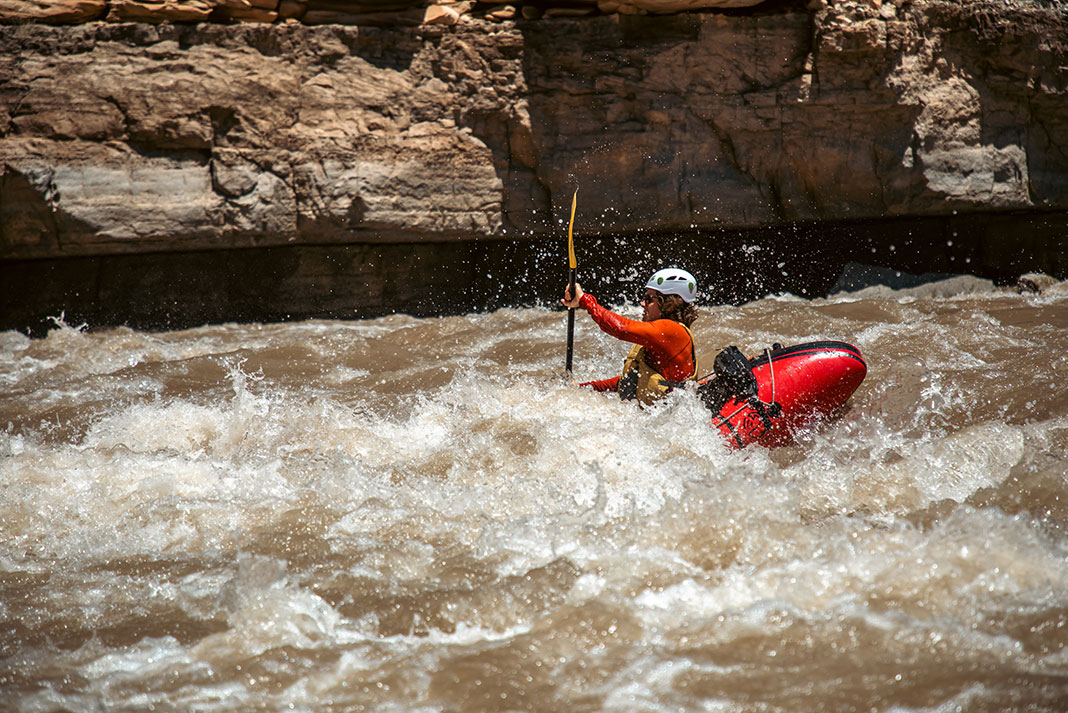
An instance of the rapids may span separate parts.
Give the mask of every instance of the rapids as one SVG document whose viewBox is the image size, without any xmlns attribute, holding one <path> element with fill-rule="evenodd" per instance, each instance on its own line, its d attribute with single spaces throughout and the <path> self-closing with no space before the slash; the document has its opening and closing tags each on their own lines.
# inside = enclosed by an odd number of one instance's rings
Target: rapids
<svg viewBox="0 0 1068 713">
<path fill-rule="evenodd" d="M 705 372 L 719 348 L 734 343 L 751 355 L 773 343 L 838 338 L 861 347 L 869 374 L 841 417 L 780 450 L 729 451 L 692 393 L 646 410 L 573 386 L 564 375 L 564 312 L 545 306 L 448 317 L 219 325 L 162 333 L 57 325 L 44 339 L 0 332 L 0 709 L 15 711 L 791 711 L 1065 711 L 1068 701 L 1068 282 L 1031 296 L 964 277 L 906 289 L 879 287 L 812 300 L 780 294 L 737 306 L 703 306 L 695 331 Z M 581 381 L 615 374 L 627 350 L 578 313 L 574 375 Z"/>
</svg>

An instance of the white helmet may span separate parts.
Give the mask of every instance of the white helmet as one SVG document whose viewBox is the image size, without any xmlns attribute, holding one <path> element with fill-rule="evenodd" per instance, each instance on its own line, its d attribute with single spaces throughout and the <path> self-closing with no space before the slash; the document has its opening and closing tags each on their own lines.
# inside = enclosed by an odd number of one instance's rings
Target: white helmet
<svg viewBox="0 0 1068 713">
<path fill-rule="evenodd" d="M 697 288 L 696 279 L 687 271 L 675 268 L 666 268 L 658 271 L 651 276 L 645 289 L 652 289 L 664 294 L 680 296 L 686 303 L 692 303 L 696 296 Z"/>
</svg>

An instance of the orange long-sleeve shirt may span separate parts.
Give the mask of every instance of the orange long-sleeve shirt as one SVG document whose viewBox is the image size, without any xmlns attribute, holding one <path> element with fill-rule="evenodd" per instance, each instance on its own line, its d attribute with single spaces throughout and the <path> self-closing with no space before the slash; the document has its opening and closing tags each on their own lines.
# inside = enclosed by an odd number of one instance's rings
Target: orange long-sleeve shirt
<svg viewBox="0 0 1068 713">
<path fill-rule="evenodd" d="M 605 332 L 616 338 L 646 347 L 646 363 L 668 380 L 681 382 L 694 375 L 695 369 L 691 336 L 682 325 L 670 319 L 660 319 L 650 322 L 632 320 L 616 314 L 601 306 L 591 294 L 584 292 L 579 305 L 587 310 L 597 325 Z M 582 386 L 589 386 L 598 391 L 616 391 L 620 375 L 608 379 L 583 383 Z"/>
</svg>

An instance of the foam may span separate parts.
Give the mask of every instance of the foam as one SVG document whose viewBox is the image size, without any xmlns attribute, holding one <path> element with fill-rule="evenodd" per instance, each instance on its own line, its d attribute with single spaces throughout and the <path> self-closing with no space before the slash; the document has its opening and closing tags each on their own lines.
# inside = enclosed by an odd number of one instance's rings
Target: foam
<svg viewBox="0 0 1068 713">
<path fill-rule="evenodd" d="M 1062 510 L 1056 504 L 1065 418 L 1050 390 L 1059 372 L 1018 375 L 1013 368 L 1038 345 L 1061 351 L 1063 335 L 1048 326 L 1027 327 L 1029 310 L 1059 310 L 1061 302 L 999 294 L 905 297 L 898 293 L 807 302 L 785 297 L 704 310 L 706 341 L 758 346 L 793 336 L 847 338 L 865 351 L 870 374 L 846 414 L 786 449 L 730 451 L 692 393 L 645 410 L 574 386 L 560 374 L 562 313 L 539 308 L 426 320 L 402 315 L 373 321 L 218 326 L 165 334 L 59 328 L 40 341 L 0 335 L 3 379 L 17 386 L 0 397 L 0 506 L 0 564 L 7 587 L 0 619 L 18 622 L 20 654 L 41 692 L 19 696 L 18 709 L 177 706 L 197 710 L 356 708 L 433 711 L 457 709 L 471 685 L 515 696 L 514 675 L 536 696 L 513 704 L 565 707 L 578 699 L 605 710 L 738 710 L 748 704 L 731 693 L 694 697 L 701 681 L 759 686 L 773 677 L 817 700 L 837 684 L 827 671 L 848 655 L 865 681 L 890 679 L 894 661 L 1002 672 L 1016 680 L 1064 665 L 1057 637 L 1028 629 L 1068 607 Z M 584 323 L 576 378 L 607 376 L 618 368 L 624 349 Z M 1048 407 L 1009 423 L 996 401 L 1010 397 Z M 949 700 L 986 702 L 993 693 L 966 679 Z M 46 676 L 47 670 L 92 682 L 79 691 Z M 766 692 L 745 700 L 772 708 L 785 700 Z M 444 669 L 461 679 L 455 689 L 435 678 Z"/>
</svg>

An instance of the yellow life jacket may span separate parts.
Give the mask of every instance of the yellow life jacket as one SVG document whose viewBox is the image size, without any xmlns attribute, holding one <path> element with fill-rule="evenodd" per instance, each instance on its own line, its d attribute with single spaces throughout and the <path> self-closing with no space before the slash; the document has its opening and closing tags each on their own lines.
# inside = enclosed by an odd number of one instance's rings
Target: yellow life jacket
<svg viewBox="0 0 1068 713">
<path fill-rule="evenodd" d="M 645 360 L 645 347 L 637 345 L 632 347 L 625 360 L 621 377 L 618 382 L 617 389 L 621 400 L 637 399 L 641 405 L 649 405 L 666 394 L 674 388 L 682 386 L 686 381 L 697 381 L 698 365 L 692 332 L 684 325 L 680 324 L 686 331 L 691 341 L 691 356 L 694 366 L 694 372 L 683 382 L 674 382 L 666 380 L 661 374 L 653 369 Z"/>
</svg>

